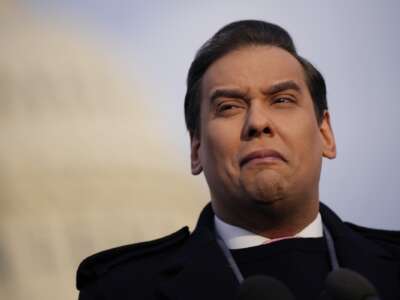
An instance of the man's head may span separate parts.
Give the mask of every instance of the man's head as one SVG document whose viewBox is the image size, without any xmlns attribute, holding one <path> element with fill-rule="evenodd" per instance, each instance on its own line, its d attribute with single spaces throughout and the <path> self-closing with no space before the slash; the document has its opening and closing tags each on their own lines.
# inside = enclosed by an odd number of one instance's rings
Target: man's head
<svg viewBox="0 0 400 300">
<path fill-rule="evenodd" d="M 326 97 L 326 89 L 324 79 L 318 70 L 310 63 L 305 59 L 298 55 L 292 39 L 288 33 L 280 26 L 262 21 L 254 20 L 245 20 L 228 24 L 221 29 L 199 49 L 189 69 L 187 80 L 187 90 L 185 98 L 185 117 L 186 125 L 190 135 L 198 134 L 200 119 L 201 89 L 201 80 L 208 67 L 214 62 L 226 54 L 237 49 L 252 45 L 260 45 L 273 46 L 284 49 L 295 57 L 303 67 L 307 84 L 313 99 L 315 111 L 318 121 L 321 120 L 323 112 L 328 109 Z"/>
<path fill-rule="evenodd" d="M 227 25 L 215 34 L 198 52 L 189 70 L 187 94 L 185 100 L 185 117 L 191 140 L 192 173 L 197 174 L 204 171 L 210 189 L 213 207 L 220 218 L 231 223 L 261 232 L 260 219 L 265 223 L 292 222 L 289 227 L 301 226 L 315 216 L 318 206 L 318 186 L 322 155 L 332 159 L 335 155 L 335 144 L 327 110 L 325 84 L 322 76 L 309 62 L 297 55 L 293 42 L 288 33 L 278 26 L 260 21 L 241 21 Z"/>
</svg>

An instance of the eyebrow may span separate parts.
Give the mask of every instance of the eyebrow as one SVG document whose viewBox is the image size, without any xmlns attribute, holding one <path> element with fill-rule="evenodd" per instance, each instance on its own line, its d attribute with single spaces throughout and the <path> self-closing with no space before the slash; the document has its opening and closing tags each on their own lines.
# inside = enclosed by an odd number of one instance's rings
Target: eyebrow
<svg viewBox="0 0 400 300">
<path fill-rule="evenodd" d="M 289 89 L 294 90 L 298 92 L 301 92 L 301 88 L 300 87 L 297 83 L 292 80 L 287 80 L 289 81 L 285 81 L 277 83 L 273 85 L 266 89 L 263 93 L 267 95 L 272 95 Z"/>
<path fill-rule="evenodd" d="M 213 103 L 216 99 L 220 97 L 231 98 L 244 99 L 242 100 L 248 101 L 248 96 L 246 92 L 240 89 L 218 88 L 212 92 L 210 98 L 210 102 Z M 296 82 L 292 80 L 288 80 L 274 84 L 262 92 L 266 95 L 271 95 L 287 90 L 294 90 L 301 93 L 301 88 Z"/>
<path fill-rule="evenodd" d="M 237 89 L 220 88 L 215 90 L 211 93 L 210 100 L 210 102 L 213 103 L 217 98 L 221 97 L 230 98 L 234 98 L 246 100 L 248 99 L 247 93 L 241 90 Z"/>
</svg>

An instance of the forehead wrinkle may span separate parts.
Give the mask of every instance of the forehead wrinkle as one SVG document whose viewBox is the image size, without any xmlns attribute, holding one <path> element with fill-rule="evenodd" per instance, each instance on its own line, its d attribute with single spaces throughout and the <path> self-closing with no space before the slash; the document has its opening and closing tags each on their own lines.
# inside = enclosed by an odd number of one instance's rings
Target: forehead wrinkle
<svg viewBox="0 0 400 300">
<path fill-rule="evenodd" d="M 255 55 L 254 50 L 258 51 L 266 48 L 266 46 L 260 47 L 245 47 L 231 52 L 218 59 L 208 67 L 201 80 L 201 88 L 203 96 L 203 101 L 207 103 L 213 103 L 211 96 L 215 89 L 222 88 L 243 90 L 243 83 L 246 88 L 247 100 L 250 96 L 250 92 L 254 87 L 247 86 L 249 82 L 253 84 L 258 83 L 252 79 L 252 73 L 242 73 L 232 72 L 231 68 L 240 68 L 240 72 L 243 66 L 237 66 L 238 57 L 228 63 L 222 60 L 227 60 L 228 56 L 245 55 L 250 57 Z M 304 70 L 300 63 L 289 52 L 287 57 L 280 57 L 287 51 L 274 47 L 268 47 L 272 57 L 265 62 L 271 64 L 273 70 L 277 71 L 280 78 L 271 78 L 268 74 L 265 78 L 266 82 L 258 82 L 259 85 L 257 89 L 261 94 L 274 93 L 291 89 L 301 94 L 305 92 L 304 89 L 308 88 L 304 74 Z M 270 84 L 276 80 L 280 86 L 281 82 L 292 81 L 293 85 L 279 88 L 266 92 L 270 86 L 277 84 Z M 275 63 L 275 56 L 284 60 L 284 69 L 288 69 L 283 74 L 280 67 Z M 250 60 L 249 66 L 255 65 Z M 233 84 L 225 84 L 229 81 Z M 231 61 L 234 58 L 230 57 Z M 220 80 L 223 76 L 223 81 Z"/>
</svg>

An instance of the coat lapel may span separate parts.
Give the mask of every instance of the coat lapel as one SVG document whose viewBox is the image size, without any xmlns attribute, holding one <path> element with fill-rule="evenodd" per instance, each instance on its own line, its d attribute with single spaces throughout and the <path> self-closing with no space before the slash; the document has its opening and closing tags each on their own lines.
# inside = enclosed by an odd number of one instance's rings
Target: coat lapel
<svg viewBox="0 0 400 300">
<path fill-rule="evenodd" d="M 206 206 L 201 215 L 197 226 L 190 239 L 179 252 L 175 260 L 166 263 L 162 273 L 163 279 L 159 289 L 159 293 L 168 299 L 191 299 L 195 300 L 214 299 L 234 299 L 239 284 L 215 238 L 213 226 L 213 214 L 210 206 Z"/>
<path fill-rule="evenodd" d="M 325 225 L 329 228 L 334 240 L 335 249 L 337 254 L 340 267 L 351 269 L 365 276 L 376 288 L 382 299 L 400 299 L 400 268 L 398 260 L 388 251 L 379 245 L 365 238 L 361 235 L 354 231 L 347 225 L 341 221 L 339 217 L 323 204 L 321 204 L 321 214 Z"/>
</svg>

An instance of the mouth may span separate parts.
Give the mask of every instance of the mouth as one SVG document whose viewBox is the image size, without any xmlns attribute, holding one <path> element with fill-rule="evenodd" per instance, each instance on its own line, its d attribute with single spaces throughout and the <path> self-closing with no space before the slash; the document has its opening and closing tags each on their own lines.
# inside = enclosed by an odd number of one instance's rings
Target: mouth
<svg viewBox="0 0 400 300">
<path fill-rule="evenodd" d="M 243 157 L 240 161 L 240 167 L 250 163 L 268 163 L 283 162 L 287 162 L 285 158 L 278 152 L 274 150 L 270 149 L 264 149 L 260 150 L 254 151 Z"/>
</svg>

